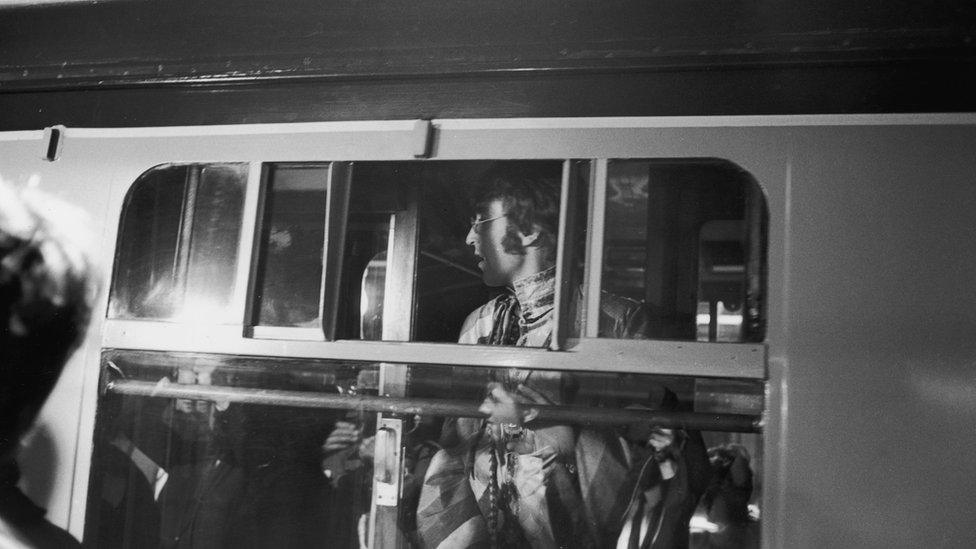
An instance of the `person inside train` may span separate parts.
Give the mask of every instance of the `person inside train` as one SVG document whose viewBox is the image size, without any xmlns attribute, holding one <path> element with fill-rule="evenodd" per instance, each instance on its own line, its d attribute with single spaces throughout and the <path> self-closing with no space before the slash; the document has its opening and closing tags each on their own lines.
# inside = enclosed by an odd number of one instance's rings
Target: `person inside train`
<svg viewBox="0 0 976 549">
<path fill-rule="evenodd" d="M 753 496 L 753 473 L 750 464 L 751 459 L 748 450 L 740 444 L 728 443 L 707 449 L 711 468 L 710 481 L 701 499 L 700 506 L 710 527 L 692 535 L 692 547 L 696 549 L 759 548 L 759 523 L 748 506 Z"/>
<path fill-rule="evenodd" d="M 94 289 L 91 263 L 79 238 L 81 227 L 70 222 L 81 217 L 76 210 L 34 190 L 21 192 L 0 180 L 0 339 L 0 489 L 0 547 L 76 547 L 79 543 L 71 536 L 44 519 L 44 510 L 33 504 L 16 486 L 19 474 L 15 459 L 20 439 L 29 428 L 55 385 L 66 362 L 83 337 L 90 314 Z"/>
<path fill-rule="evenodd" d="M 427 547 L 467 546 L 487 543 L 499 547 L 683 547 L 688 543 L 688 522 L 703 488 L 707 462 L 700 434 L 646 426 L 645 430 L 627 429 L 631 434 L 640 432 L 639 440 L 628 441 L 621 431 L 544 422 L 534 404 L 572 404 L 580 386 L 575 376 L 558 372 L 510 369 L 486 372 L 486 396 L 480 410 L 489 419 L 463 418 L 446 422 L 441 450 L 431 460 L 421 492 L 417 514 L 419 537 Z M 482 181 L 466 243 L 473 248 L 486 285 L 507 288 L 505 292 L 472 312 L 462 324 L 459 343 L 547 347 L 552 336 L 559 185 L 547 174 L 522 165 L 505 164 L 488 172 Z M 600 335 L 618 338 L 644 338 L 645 316 L 639 303 L 607 294 L 601 298 Z M 662 390 L 639 405 L 650 408 L 668 406 L 668 390 Z M 643 454 L 627 451 L 633 444 L 649 449 Z"/>
</svg>

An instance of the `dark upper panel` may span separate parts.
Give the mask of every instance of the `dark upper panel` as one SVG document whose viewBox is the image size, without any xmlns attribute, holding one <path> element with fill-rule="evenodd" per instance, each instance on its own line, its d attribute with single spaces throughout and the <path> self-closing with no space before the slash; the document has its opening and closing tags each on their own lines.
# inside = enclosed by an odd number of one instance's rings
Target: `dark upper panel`
<svg viewBox="0 0 976 549">
<path fill-rule="evenodd" d="M 55 123 L 91 126 L 165 125 L 393 118 L 732 114 L 943 111 L 976 110 L 976 5 L 966 0 L 925 1 L 881 0 L 854 3 L 848 0 L 746 1 L 667 0 L 649 1 L 385 0 L 192 2 L 181 0 L 61 4 L 0 8 L 0 129 L 34 128 Z"/>
<path fill-rule="evenodd" d="M 477 77 L 449 77 L 291 82 L 259 82 L 237 85 L 140 86 L 12 93 L 0 93 L 0 130 L 36 129 L 55 124 L 79 127 L 117 127 L 390 119 L 632 116 L 920 112 L 976 111 L 976 64 L 916 63 L 884 66 L 849 65 L 845 66 L 617 73 L 591 72 L 572 74 L 506 74 Z"/>
<path fill-rule="evenodd" d="M 976 50 L 976 8 L 969 0 L 933 1 L 877 0 L 857 3 L 844 0 L 777 2 L 770 1 L 650 0 L 581 1 L 459 0 L 220 1 L 179 1 L 80 3 L 0 9 L 0 85 L 4 88 L 52 88 L 83 83 L 100 85 L 162 80 L 173 81 L 275 77 L 313 77 L 452 74 L 490 71 L 700 67 L 771 63 L 789 64 L 891 60 L 973 55 Z"/>
</svg>

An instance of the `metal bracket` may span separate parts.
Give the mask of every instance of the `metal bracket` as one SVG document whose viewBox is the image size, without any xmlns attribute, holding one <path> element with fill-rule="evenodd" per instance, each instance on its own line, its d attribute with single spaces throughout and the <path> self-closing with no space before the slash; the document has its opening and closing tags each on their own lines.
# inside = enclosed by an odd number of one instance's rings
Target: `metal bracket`
<svg viewBox="0 0 976 549">
<path fill-rule="evenodd" d="M 431 155 L 433 142 L 434 128 L 430 120 L 416 120 L 413 132 L 413 156 L 416 158 L 429 158 Z"/>
<path fill-rule="evenodd" d="M 44 135 L 43 139 L 46 146 L 44 155 L 41 157 L 45 160 L 53 162 L 59 159 L 63 146 L 66 129 L 65 125 L 57 125 L 44 128 Z"/>
</svg>

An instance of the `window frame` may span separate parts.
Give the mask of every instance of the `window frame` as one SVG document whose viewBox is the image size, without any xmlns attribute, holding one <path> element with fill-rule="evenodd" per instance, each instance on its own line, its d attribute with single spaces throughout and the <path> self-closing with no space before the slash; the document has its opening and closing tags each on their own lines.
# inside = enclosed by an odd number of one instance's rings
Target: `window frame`
<svg viewBox="0 0 976 549">
<path fill-rule="evenodd" d="M 334 310 L 338 301 L 339 283 L 336 273 L 341 273 L 342 265 L 341 244 L 344 240 L 348 202 L 349 178 L 350 174 L 349 163 L 333 161 L 311 162 L 251 162 L 252 171 L 259 172 L 260 183 L 256 185 L 249 181 L 249 186 L 258 186 L 258 196 L 256 209 L 253 213 L 253 243 L 250 249 L 250 267 L 245 273 L 247 289 L 244 299 L 244 337 L 259 339 L 295 339 L 315 341 L 331 340 L 335 330 L 334 316 L 327 315 L 326 311 Z M 257 302 L 259 271 L 265 267 L 263 259 L 265 250 L 264 233 L 271 212 L 267 211 L 268 198 L 273 182 L 273 175 L 279 168 L 326 168 L 326 210 L 324 214 L 324 236 L 322 244 L 322 274 L 320 278 L 318 316 L 320 328 L 289 327 L 259 324 L 259 306 Z M 339 243 L 339 251 L 332 245 L 333 241 Z"/>
<path fill-rule="evenodd" d="M 396 365 L 427 363 L 572 371 L 594 371 L 736 378 L 765 382 L 764 411 L 756 426 L 763 432 L 764 484 L 782 476 L 782 458 L 774 451 L 785 437 L 785 363 L 781 354 L 769 357 L 768 343 L 745 344 L 650 340 L 566 339 L 563 351 L 431 343 L 246 338 L 245 323 L 259 213 L 258 195 L 264 162 L 404 161 L 425 157 L 438 160 L 489 160 L 572 159 L 723 158 L 747 170 L 759 184 L 771 184 L 766 200 L 770 212 L 767 267 L 774 275 L 766 279 L 767 318 L 788 319 L 785 298 L 788 270 L 784 257 L 783 204 L 789 193 L 789 142 L 780 138 L 787 123 L 782 119 L 758 117 L 717 117 L 713 118 L 654 118 L 433 120 L 434 136 L 416 132 L 422 121 L 374 121 L 196 127 L 71 129 L 72 141 L 90 154 L 89 163 L 111 166 L 111 187 L 104 241 L 108 254 L 114 254 L 123 201 L 136 178 L 149 167 L 179 159 L 181 163 L 248 162 L 250 166 L 246 190 L 233 310 L 242 321 L 236 324 L 177 325 L 154 321 L 97 319 L 93 324 L 102 340 L 86 353 L 82 432 L 92 432 L 97 409 L 106 390 L 99 360 L 104 349 L 207 352 L 270 357 L 326 358 L 389 362 L 382 373 L 404 374 L 408 369 Z M 763 539 L 777 539 L 781 499 L 774 490 L 763 490 L 764 515 Z M 92 454 L 83 450 L 77 453 L 74 493 L 87 494 Z M 770 322 L 765 341 L 782 342 L 788 323 Z M 85 524 L 86 504 L 70 507 L 72 524 Z M 381 386 L 395 385 L 397 380 L 380 379 Z M 419 155 L 430 141 L 431 155 Z M 104 288 L 109 286 L 111 272 L 105 272 Z"/>
<path fill-rule="evenodd" d="M 250 128 L 236 136 L 226 127 L 220 133 L 232 133 L 227 145 L 244 139 L 248 146 L 238 148 L 217 145 L 221 153 L 210 156 L 212 162 L 250 162 L 238 266 L 239 280 L 233 303 L 241 323 L 225 325 L 193 325 L 147 320 L 105 319 L 102 347 L 329 358 L 382 362 L 461 365 L 583 371 L 588 370 L 765 380 L 767 376 L 767 345 L 763 343 L 725 343 L 659 340 L 623 340 L 596 338 L 602 265 L 604 212 L 608 161 L 612 159 L 697 158 L 721 158 L 742 167 L 736 156 L 696 150 L 680 140 L 663 149 L 652 145 L 660 140 L 660 130 L 632 119 L 603 119 L 599 121 L 507 121 L 449 120 L 432 122 L 436 139 L 430 158 L 438 160 L 497 160 L 560 159 L 564 162 L 562 189 L 563 197 L 557 258 L 557 308 L 552 349 L 513 348 L 399 341 L 333 340 L 335 315 L 322 315 L 322 329 L 254 326 L 254 280 L 260 248 L 263 194 L 267 184 L 267 168 L 273 164 L 314 163 L 346 168 L 341 177 L 330 167 L 330 205 L 327 217 L 327 243 L 338 230 L 345 213 L 342 195 L 332 200 L 333 184 L 342 179 L 348 192 L 350 167 L 355 161 L 417 161 L 416 157 L 418 134 L 413 123 L 334 123 L 282 126 L 303 126 L 284 141 L 303 140 L 282 159 L 281 151 L 261 150 L 260 143 L 272 134 L 281 135 L 274 126 Z M 563 238 L 577 220 L 567 219 L 569 188 L 575 173 L 574 162 L 589 162 L 589 212 L 584 281 L 588 297 L 581 338 L 566 338 L 570 321 L 562 313 L 569 298 L 564 277 L 567 255 Z M 322 312 L 337 298 L 336 268 L 341 266 L 342 252 L 325 243 Z M 359 134 L 355 143 L 341 142 L 350 132 L 379 133 L 384 138 L 372 141 Z M 318 152 L 310 155 L 310 142 Z M 756 182 L 764 179 L 753 173 Z"/>
</svg>

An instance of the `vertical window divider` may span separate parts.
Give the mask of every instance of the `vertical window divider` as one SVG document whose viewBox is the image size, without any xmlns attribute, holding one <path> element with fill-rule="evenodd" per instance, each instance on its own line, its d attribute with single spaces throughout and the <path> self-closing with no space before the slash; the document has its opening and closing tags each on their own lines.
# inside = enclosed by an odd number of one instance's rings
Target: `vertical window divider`
<svg viewBox="0 0 976 549">
<path fill-rule="evenodd" d="M 589 229 L 586 243 L 584 279 L 585 293 L 582 318 L 581 337 L 596 338 L 599 334 L 599 319 L 602 284 L 602 267 L 604 251 L 604 236 L 605 232 L 608 159 L 594 159 L 590 178 L 590 192 L 588 222 Z"/>
<path fill-rule="evenodd" d="M 267 207 L 268 195 L 270 188 L 271 175 L 275 168 L 273 164 L 264 163 L 259 166 L 259 175 L 254 217 L 252 249 L 249 264 L 249 275 L 247 279 L 247 295 L 245 309 L 245 320 L 244 337 L 254 337 L 254 327 L 258 321 L 257 293 L 259 289 L 261 268 L 263 257 L 266 252 L 264 248 L 263 237 L 269 214 Z M 249 177 L 253 175 L 254 165 Z"/>
<path fill-rule="evenodd" d="M 342 267 L 352 173 L 352 164 L 348 162 L 332 162 L 329 166 L 328 174 L 323 262 L 321 283 L 322 293 L 319 312 L 324 336 L 327 341 L 335 341 L 338 309 L 340 296 Z"/>
<path fill-rule="evenodd" d="M 571 332 L 574 320 L 572 301 L 574 296 L 573 267 L 576 260 L 575 251 L 570 235 L 575 235 L 580 221 L 576 213 L 578 209 L 576 201 L 579 194 L 571 188 L 574 181 L 579 181 L 577 160 L 565 160 L 563 164 L 560 197 L 560 207 L 557 240 L 555 287 L 553 321 L 553 331 L 549 349 L 555 351 L 566 349 L 566 340 Z"/>
<path fill-rule="evenodd" d="M 241 236 L 239 243 L 236 279 L 238 283 L 231 304 L 234 318 L 242 318 L 242 325 L 247 326 L 254 323 L 254 310 L 255 276 L 257 272 L 257 260 L 260 243 L 260 229 L 263 224 L 262 213 L 264 178 L 262 162 L 250 162 L 249 167 L 242 217 Z"/>
<path fill-rule="evenodd" d="M 390 229 L 392 233 L 387 254 L 387 267 L 384 292 L 383 321 L 382 339 L 388 341 L 410 341 L 413 336 L 413 325 L 416 296 L 416 275 L 418 259 L 419 235 L 419 191 L 415 184 L 411 183 L 403 192 L 404 208 L 400 208 L 393 216 Z"/>
<path fill-rule="evenodd" d="M 419 189 L 416 183 L 411 182 L 406 185 L 401 195 L 405 207 L 399 207 L 391 216 L 384 294 L 382 340 L 409 341 L 413 339 L 419 245 Z M 402 536 L 395 527 L 400 509 L 396 506 L 379 505 L 375 495 L 379 479 L 373 479 L 374 496 L 371 501 L 370 518 L 370 548 L 397 547 Z M 406 396 L 409 382 L 410 366 L 383 362 L 379 366 L 379 392 L 380 396 L 397 397 Z M 377 416 L 377 425 L 402 427 L 402 422 L 394 418 L 385 418 L 381 411 Z M 377 452 L 374 456 L 374 471 L 382 471 L 384 456 Z M 399 459 L 394 475 L 402 479 L 404 463 Z"/>
</svg>

